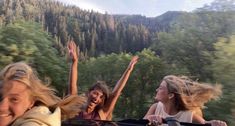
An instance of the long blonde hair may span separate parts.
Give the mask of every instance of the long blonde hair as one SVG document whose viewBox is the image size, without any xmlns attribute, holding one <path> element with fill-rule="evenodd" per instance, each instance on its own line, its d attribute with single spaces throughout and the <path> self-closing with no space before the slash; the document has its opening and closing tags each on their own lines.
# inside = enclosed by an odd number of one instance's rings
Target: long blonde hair
<svg viewBox="0 0 235 126">
<path fill-rule="evenodd" d="M 56 96 L 56 90 L 47 84 L 43 83 L 38 77 L 35 71 L 28 65 L 24 62 L 18 62 L 7 65 L 0 73 L 0 82 L 1 88 L 4 87 L 4 83 L 7 81 L 11 80 L 15 80 L 23 83 L 29 88 L 31 97 L 34 102 L 35 100 L 35 102 L 34 106 L 43 105 L 48 107 L 51 109 L 55 109 L 56 107 L 60 107 L 62 111 L 61 110 L 63 119 L 72 117 L 76 115 L 80 110 L 81 105 L 84 104 L 84 100 L 78 96 L 74 95 L 75 96 L 70 96 L 63 99 L 59 98 L 61 97 Z"/>
<path fill-rule="evenodd" d="M 192 110 L 199 115 L 203 116 L 202 115 L 201 109 L 204 107 L 204 104 L 213 99 L 218 99 L 221 94 L 222 94 L 222 86 L 218 84 L 214 85 L 213 85 L 206 83 L 200 83 L 196 81 L 191 80 L 190 78 L 186 76 L 182 76 L 168 75 L 169 76 L 165 76 L 163 80 L 167 83 L 167 87 L 169 92 L 175 94 L 175 99 L 176 97 L 175 104 L 177 110 Z"/>
</svg>

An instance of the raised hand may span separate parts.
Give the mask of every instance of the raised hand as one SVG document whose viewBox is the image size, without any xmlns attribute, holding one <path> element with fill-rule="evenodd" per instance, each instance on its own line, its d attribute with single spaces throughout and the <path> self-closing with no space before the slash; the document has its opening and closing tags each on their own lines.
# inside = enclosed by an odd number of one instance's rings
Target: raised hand
<svg viewBox="0 0 235 126">
<path fill-rule="evenodd" d="M 68 50 L 70 58 L 74 61 L 72 62 L 77 61 L 78 61 L 79 51 L 80 53 L 79 47 L 77 47 L 74 41 L 69 41 L 67 45 Z"/>
<path fill-rule="evenodd" d="M 129 77 L 133 69 L 135 64 L 136 64 L 138 60 L 138 56 L 133 56 L 128 66 L 124 72 L 121 77 L 116 84 L 110 95 L 110 96 L 107 100 L 107 101 L 104 106 L 103 108 L 103 112 L 104 112 L 106 117 L 112 112 L 117 101 L 117 100 L 126 84 Z"/>
<path fill-rule="evenodd" d="M 78 72 L 78 61 L 79 51 L 79 47 L 77 47 L 74 41 L 69 41 L 67 45 L 68 51 L 69 52 L 69 56 L 72 60 L 71 66 L 70 67 L 69 82 L 69 94 L 72 95 L 77 95 L 77 88 Z"/>
<path fill-rule="evenodd" d="M 133 56 L 129 64 L 128 69 L 132 71 L 134 67 L 134 66 L 138 61 L 139 56 L 138 58 L 138 56 L 134 56 L 134 58 Z"/>
</svg>

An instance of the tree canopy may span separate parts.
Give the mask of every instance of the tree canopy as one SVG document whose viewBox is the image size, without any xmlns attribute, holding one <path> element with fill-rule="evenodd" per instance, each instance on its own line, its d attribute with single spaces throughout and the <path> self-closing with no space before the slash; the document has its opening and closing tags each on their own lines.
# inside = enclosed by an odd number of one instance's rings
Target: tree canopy
<svg viewBox="0 0 235 126">
<path fill-rule="evenodd" d="M 234 45 L 235 25 L 235 21 L 234 0 L 216 0 L 211 4 L 198 9 L 192 12 L 169 12 L 154 18 L 149 18 L 138 15 L 118 15 L 102 14 L 92 11 L 84 11 L 77 7 L 65 5 L 59 2 L 52 0 L 0 0 L 0 68 L 2 68 L 7 64 L 19 61 L 25 61 L 34 67 L 42 79 L 58 89 L 58 95 L 62 96 L 66 95 L 69 70 L 69 61 L 67 57 L 66 47 L 67 41 L 73 39 L 80 48 L 79 63 L 78 87 L 79 93 L 85 93 L 88 88 L 97 80 L 104 80 L 112 89 L 121 76 L 127 66 L 129 61 L 133 55 L 139 55 L 140 58 L 118 102 L 114 112 L 114 119 L 133 118 L 142 118 L 153 101 L 156 89 L 164 76 L 170 74 L 191 76 L 193 79 L 210 83 L 220 83 L 223 87 L 223 94 L 220 100 L 209 102 L 204 110 L 205 119 L 221 119 L 227 121 L 229 125 L 235 125 L 235 113 L 234 88 L 235 49 Z"/>
</svg>

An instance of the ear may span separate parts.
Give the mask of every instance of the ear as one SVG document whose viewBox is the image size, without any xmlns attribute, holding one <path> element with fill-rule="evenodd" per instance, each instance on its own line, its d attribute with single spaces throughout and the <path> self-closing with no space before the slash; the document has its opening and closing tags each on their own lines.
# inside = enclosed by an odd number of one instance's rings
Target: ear
<svg viewBox="0 0 235 126">
<path fill-rule="evenodd" d="M 174 98 L 175 94 L 174 93 L 170 93 L 168 97 L 170 99 Z"/>
<path fill-rule="evenodd" d="M 32 101 L 31 102 L 29 106 L 29 110 L 30 109 L 34 106 L 35 102 L 34 100 Z"/>
</svg>

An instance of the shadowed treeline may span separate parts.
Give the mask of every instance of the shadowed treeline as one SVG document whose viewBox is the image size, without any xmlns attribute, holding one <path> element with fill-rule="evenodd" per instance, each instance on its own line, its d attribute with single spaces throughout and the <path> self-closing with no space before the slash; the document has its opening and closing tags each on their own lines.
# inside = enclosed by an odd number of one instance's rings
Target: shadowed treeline
<svg viewBox="0 0 235 126">
<path fill-rule="evenodd" d="M 195 80 L 211 83 L 221 83 L 223 86 L 223 95 L 220 100 L 210 102 L 204 110 L 204 115 L 206 119 L 215 119 L 226 120 L 229 125 L 234 125 L 235 109 L 234 93 L 235 59 L 235 14 L 234 10 L 229 9 L 229 4 L 220 10 L 210 9 L 209 7 L 201 8 L 196 11 L 190 13 L 182 12 L 169 12 L 158 17 L 150 19 L 149 18 L 130 15 L 118 15 L 101 14 L 91 11 L 92 12 L 83 11 L 76 7 L 70 6 L 66 6 L 60 3 L 47 0 L 43 1 L 29 0 L 19 0 L 15 1 L 5 0 L 0 0 L 0 68 L 10 63 L 23 60 L 29 63 L 35 68 L 42 79 L 56 87 L 60 96 L 66 95 L 67 90 L 69 63 L 66 54 L 66 43 L 69 38 L 73 38 L 76 43 L 80 47 L 81 51 L 79 66 L 79 76 L 78 85 L 80 93 L 84 93 L 89 86 L 98 79 L 105 80 L 112 88 L 129 62 L 132 55 L 139 55 L 140 59 L 123 92 L 114 111 L 114 119 L 118 120 L 126 118 L 142 118 L 152 102 L 155 94 L 155 90 L 163 76 L 168 74 L 187 75 L 191 77 Z M 211 5 L 211 7 L 225 4 L 226 0 L 220 0 Z"/>
</svg>

